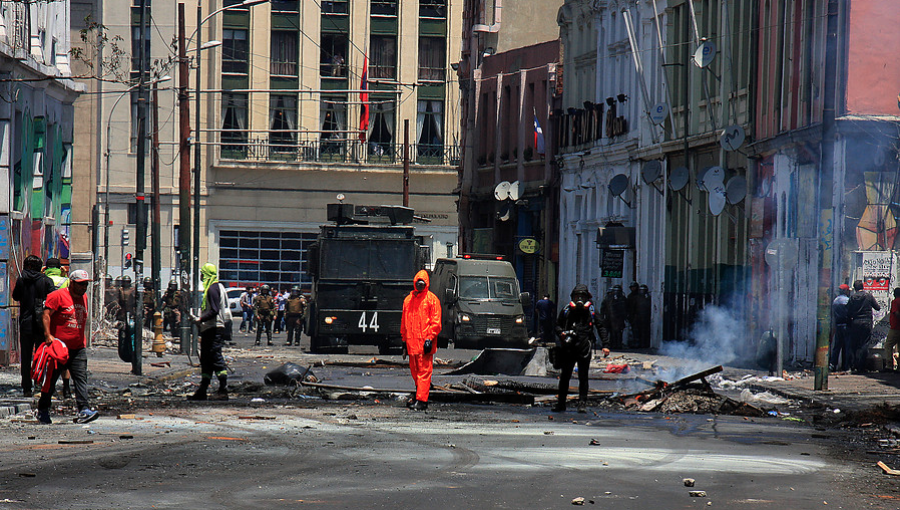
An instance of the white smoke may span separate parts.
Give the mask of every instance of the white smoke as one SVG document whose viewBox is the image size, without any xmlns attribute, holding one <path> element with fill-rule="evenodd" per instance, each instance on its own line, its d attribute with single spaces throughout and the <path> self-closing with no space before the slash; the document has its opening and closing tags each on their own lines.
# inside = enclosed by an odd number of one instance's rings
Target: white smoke
<svg viewBox="0 0 900 510">
<path fill-rule="evenodd" d="M 665 380 L 671 381 L 718 365 L 726 365 L 738 359 L 741 346 L 746 343 L 747 325 L 739 313 L 724 307 L 709 305 L 700 311 L 697 319 L 688 335 L 689 340 L 681 342 L 665 342 L 659 352 L 664 355 L 688 360 L 684 366 L 678 367 L 677 374 L 666 374 Z"/>
</svg>

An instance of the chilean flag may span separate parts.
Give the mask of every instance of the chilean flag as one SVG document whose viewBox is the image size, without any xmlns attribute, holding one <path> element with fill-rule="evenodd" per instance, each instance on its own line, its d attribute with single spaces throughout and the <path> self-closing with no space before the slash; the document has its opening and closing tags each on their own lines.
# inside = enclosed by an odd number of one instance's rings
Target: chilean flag
<svg viewBox="0 0 900 510">
<path fill-rule="evenodd" d="M 537 118 L 535 112 L 534 117 L 534 146 L 536 154 L 545 155 L 545 143 L 542 129 L 540 124 Z"/>
<path fill-rule="evenodd" d="M 360 87 L 360 101 L 362 104 L 361 114 L 359 127 L 360 131 L 360 140 L 365 144 L 369 125 L 368 82 L 368 59 L 365 55 Z"/>
</svg>

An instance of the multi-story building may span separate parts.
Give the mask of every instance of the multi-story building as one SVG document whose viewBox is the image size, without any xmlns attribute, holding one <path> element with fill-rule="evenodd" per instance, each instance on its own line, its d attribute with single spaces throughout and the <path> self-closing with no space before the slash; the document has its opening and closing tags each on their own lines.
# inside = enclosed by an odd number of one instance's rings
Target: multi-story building
<svg viewBox="0 0 900 510">
<path fill-rule="evenodd" d="M 458 235 L 455 196 L 459 116 L 458 90 L 450 83 L 449 69 L 459 51 L 461 3 L 451 0 L 404 2 L 396 0 L 305 2 L 297 0 L 280 0 L 247 9 L 228 10 L 204 28 L 203 40 L 223 40 L 220 54 L 208 52 L 204 58 L 203 109 L 203 233 L 209 237 L 202 253 L 219 265 L 223 280 L 243 283 L 266 282 L 280 286 L 306 281 L 303 253 L 325 219 L 326 203 L 335 202 L 337 193 L 355 205 L 403 204 L 403 142 L 408 136 L 410 153 L 409 206 L 431 222 L 417 224 L 417 232 L 429 237 L 434 257 L 454 253 Z"/>
<path fill-rule="evenodd" d="M 550 111 L 558 97 L 557 72 L 560 50 L 556 28 L 551 22 L 561 2 L 530 2 L 501 5 L 500 1 L 466 1 L 463 15 L 465 32 L 462 57 L 458 69 L 460 87 L 463 92 L 463 152 L 459 178 L 461 241 L 464 251 L 505 255 L 515 266 L 524 290 L 534 295 L 548 293 L 555 296 L 558 250 L 555 215 L 558 208 L 558 182 L 554 148 L 549 130 Z"/>
<path fill-rule="evenodd" d="M 69 1 L 41 3 L 29 2 L 5 2 L 0 5 L 0 364 L 15 362 L 18 356 L 17 308 L 10 306 L 12 286 L 21 272 L 23 259 L 28 255 L 35 255 L 46 261 L 47 257 L 68 258 L 72 206 L 79 198 L 72 193 L 75 119 L 73 103 L 83 88 L 71 79 L 69 25 Z"/>
<path fill-rule="evenodd" d="M 418 232 L 430 240 L 434 257 L 456 252 L 457 222 L 453 191 L 456 184 L 460 114 L 457 88 L 448 83 L 450 65 L 459 53 L 460 8 L 454 0 L 425 0 L 414 3 L 395 0 L 325 1 L 273 0 L 245 7 L 237 0 L 202 1 L 201 17 L 208 19 L 197 32 L 197 1 L 186 2 L 192 127 L 199 95 L 199 133 L 192 132 L 191 147 L 200 151 L 200 262 L 218 263 L 222 280 L 233 285 L 267 283 L 279 287 L 308 282 L 304 267 L 305 251 L 326 219 L 326 205 L 342 194 L 349 203 L 374 206 L 403 203 L 403 141 L 408 128 L 410 153 L 409 204 L 424 221 L 417 224 Z M 124 273 L 122 261 L 134 244 L 137 94 L 132 83 L 105 85 L 99 107 L 99 165 L 96 192 L 100 205 L 109 204 L 111 226 L 107 245 L 98 249 L 109 253 L 109 272 L 114 276 Z M 179 224 L 179 143 L 177 33 L 177 2 L 152 2 L 150 31 L 145 36 L 151 64 L 151 82 L 158 86 L 158 125 L 147 131 L 159 133 L 160 198 L 162 234 L 158 241 L 162 251 L 162 283 L 181 269 L 177 253 Z M 130 12 L 105 1 L 100 18 L 111 41 L 117 34 L 135 57 L 139 43 L 137 0 Z M 122 247 L 122 229 L 130 230 L 132 245 Z"/>
<path fill-rule="evenodd" d="M 558 20 L 563 48 L 563 104 L 555 123 L 562 166 L 560 266 L 569 269 L 560 273 L 561 288 L 584 282 L 600 300 L 615 283 L 627 288 L 632 280 L 649 286 L 653 300 L 652 344 L 658 346 L 662 340 L 681 339 L 702 307 L 709 303 L 725 304 L 740 296 L 745 286 L 747 216 L 743 199 L 719 208 L 727 181 L 746 178 L 749 161 L 742 152 L 724 149 L 719 140 L 725 127 L 737 125 L 746 130 L 750 119 L 751 45 L 753 34 L 750 18 L 753 1 L 738 1 L 721 10 L 719 1 L 593 2 L 570 0 L 561 8 Z M 694 54 L 703 47 L 711 48 L 712 61 L 694 62 Z M 704 174 L 712 167 L 719 186 L 704 186 Z"/>
</svg>

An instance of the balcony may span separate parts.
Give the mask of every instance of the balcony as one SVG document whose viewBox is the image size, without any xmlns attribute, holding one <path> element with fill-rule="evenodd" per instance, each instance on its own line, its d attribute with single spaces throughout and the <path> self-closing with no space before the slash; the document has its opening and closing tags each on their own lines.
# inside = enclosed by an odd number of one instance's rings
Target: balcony
<svg viewBox="0 0 900 510">
<path fill-rule="evenodd" d="M 221 141 L 216 147 L 219 159 L 223 161 L 285 163 L 289 164 L 310 163 L 329 163 L 387 165 L 403 165 L 403 145 L 396 143 L 363 143 L 352 133 L 335 133 L 330 139 L 305 133 L 298 138 L 295 133 L 263 132 L 252 132 L 246 137 L 220 131 L 218 134 Z M 459 166 L 460 150 L 458 146 L 435 144 L 410 144 L 410 163 L 416 165 L 443 166 Z"/>
</svg>

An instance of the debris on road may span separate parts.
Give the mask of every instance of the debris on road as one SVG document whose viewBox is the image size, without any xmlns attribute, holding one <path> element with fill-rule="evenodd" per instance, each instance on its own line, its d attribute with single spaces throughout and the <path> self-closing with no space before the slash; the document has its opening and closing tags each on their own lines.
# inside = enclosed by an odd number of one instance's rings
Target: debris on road
<svg viewBox="0 0 900 510">
<path fill-rule="evenodd" d="M 895 470 L 887 466 L 884 462 L 880 461 L 875 464 L 882 469 L 886 474 L 894 476 L 900 476 L 900 470 Z"/>
<path fill-rule="evenodd" d="M 692 497 L 707 497 L 707 495 L 706 491 L 702 491 L 699 490 L 695 491 L 689 491 L 689 496 Z"/>
<path fill-rule="evenodd" d="M 303 368 L 294 363 L 288 362 L 268 373 L 264 376 L 264 383 L 267 385 L 287 385 L 298 384 L 302 382 L 315 382 L 318 380 L 311 370 L 311 367 Z"/>
<path fill-rule="evenodd" d="M 695 480 L 691 478 L 684 478 L 683 481 L 685 487 L 694 487 L 695 483 Z"/>
<path fill-rule="evenodd" d="M 581 497 L 577 497 L 572 500 L 572 505 L 581 506 L 583 506 L 585 502 L 585 498 Z"/>
</svg>

